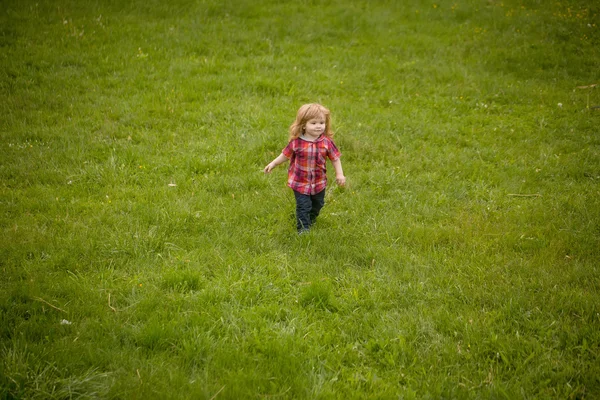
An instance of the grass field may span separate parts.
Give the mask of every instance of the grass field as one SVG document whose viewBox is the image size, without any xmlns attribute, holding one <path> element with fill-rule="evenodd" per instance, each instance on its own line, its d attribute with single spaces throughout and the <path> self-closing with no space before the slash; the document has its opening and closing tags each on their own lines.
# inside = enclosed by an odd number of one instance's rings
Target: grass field
<svg viewBox="0 0 600 400">
<path fill-rule="evenodd" d="M 2 0 L 0 10 L 0 228 L 0 399 L 130 398 L 159 399 L 463 399 L 600 399 L 600 108 L 600 25 L 600 6 L 584 0 L 458 0 L 454 1 L 316 0 L 280 1 L 256 0 L 131 0 Z M 261 171 L 287 144 L 287 130 L 301 104 L 318 101 L 330 109 L 348 183 L 344 189 L 330 184 L 323 214 L 308 236 L 296 236 L 293 199 L 283 165 L 267 176 Z"/>
</svg>

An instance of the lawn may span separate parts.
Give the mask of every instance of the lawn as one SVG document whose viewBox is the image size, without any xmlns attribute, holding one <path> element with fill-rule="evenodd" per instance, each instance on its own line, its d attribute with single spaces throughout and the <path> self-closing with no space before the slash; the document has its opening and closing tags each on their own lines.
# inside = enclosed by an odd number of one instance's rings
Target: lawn
<svg viewBox="0 0 600 400">
<path fill-rule="evenodd" d="M 459 0 L 453 1 L 327 0 L 144 0 L 3 0 L 0 9 L 0 231 L 0 399 L 130 398 L 159 399 L 592 399 L 600 397 L 600 84 L 600 8 L 585 0 Z M 267 176 L 262 168 L 282 151 L 298 107 L 314 101 L 328 106 L 347 181 L 346 187 L 335 186 L 331 168 L 325 208 L 309 235 L 296 235 L 293 197 L 283 165 Z"/>
</svg>

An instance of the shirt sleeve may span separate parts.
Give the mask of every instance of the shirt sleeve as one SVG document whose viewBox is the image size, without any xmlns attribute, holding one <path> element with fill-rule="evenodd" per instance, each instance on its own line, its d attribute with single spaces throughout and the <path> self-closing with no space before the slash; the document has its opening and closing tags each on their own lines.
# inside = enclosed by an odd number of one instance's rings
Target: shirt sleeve
<svg viewBox="0 0 600 400">
<path fill-rule="evenodd" d="M 341 153 L 331 139 L 328 139 L 328 148 L 329 146 L 328 156 L 331 161 L 335 161 L 341 157 Z"/>
<path fill-rule="evenodd" d="M 287 146 L 283 149 L 282 154 L 289 159 L 290 158 L 291 158 L 294 153 L 294 141 L 293 140 L 289 142 Z"/>
</svg>

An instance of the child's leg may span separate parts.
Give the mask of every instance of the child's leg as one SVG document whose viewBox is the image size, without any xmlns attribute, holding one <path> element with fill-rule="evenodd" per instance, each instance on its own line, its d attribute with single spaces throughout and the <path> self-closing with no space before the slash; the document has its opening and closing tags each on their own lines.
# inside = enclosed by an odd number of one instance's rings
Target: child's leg
<svg viewBox="0 0 600 400">
<path fill-rule="evenodd" d="M 325 189 L 320 192 L 316 194 L 311 196 L 311 201 L 312 207 L 310 213 L 310 217 L 311 225 L 315 221 L 325 203 Z"/>
<path fill-rule="evenodd" d="M 312 206 L 311 196 L 302 194 L 296 191 L 294 191 L 296 202 L 296 210 L 297 228 L 299 232 L 302 231 L 310 229 L 310 214 Z"/>
</svg>

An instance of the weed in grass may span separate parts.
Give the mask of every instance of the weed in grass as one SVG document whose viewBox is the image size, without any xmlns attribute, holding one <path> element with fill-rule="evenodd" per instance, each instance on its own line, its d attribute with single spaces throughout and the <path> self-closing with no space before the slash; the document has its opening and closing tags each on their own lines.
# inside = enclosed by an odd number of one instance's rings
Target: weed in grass
<svg viewBox="0 0 600 400">
<path fill-rule="evenodd" d="M 331 296 L 329 287 L 323 282 L 309 282 L 302 292 L 299 304 L 306 307 L 310 306 L 332 312 L 335 312 L 337 309 Z"/>
</svg>

